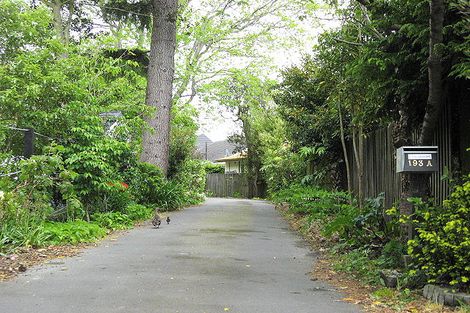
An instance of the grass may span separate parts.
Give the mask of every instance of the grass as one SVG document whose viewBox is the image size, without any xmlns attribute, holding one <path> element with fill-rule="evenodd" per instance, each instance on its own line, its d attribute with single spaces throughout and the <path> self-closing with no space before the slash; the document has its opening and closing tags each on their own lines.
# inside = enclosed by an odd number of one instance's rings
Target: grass
<svg viewBox="0 0 470 313">
<path fill-rule="evenodd" d="M 9 253 L 20 247 L 43 247 L 51 245 L 58 245 L 94 242 L 105 236 L 108 231 L 133 228 L 135 222 L 145 220 L 151 218 L 153 214 L 153 209 L 137 204 L 132 204 L 125 209 L 125 213 L 117 212 L 96 213 L 92 216 L 93 222 L 91 223 L 81 220 L 77 220 L 65 222 L 44 222 L 43 220 L 31 218 L 17 221 L 4 221 L 0 226 L 0 253 Z"/>
<path fill-rule="evenodd" d="M 338 252 L 332 252 L 336 261 L 333 265 L 334 270 L 345 272 L 352 275 L 357 278 L 366 283 L 372 285 L 380 285 L 381 281 L 379 274 L 380 266 L 376 260 L 372 260 L 370 259 L 366 250 L 357 249 L 347 252 L 342 251 Z"/>
<path fill-rule="evenodd" d="M 51 244 L 55 245 L 84 243 L 89 242 L 93 242 L 105 236 L 107 232 L 106 229 L 94 224 L 79 220 L 73 221 L 62 223 L 58 223 L 48 222 L 44 224 L 44 232 L 46 239 L 43 245 L 47 245 Z"/>
</svg>

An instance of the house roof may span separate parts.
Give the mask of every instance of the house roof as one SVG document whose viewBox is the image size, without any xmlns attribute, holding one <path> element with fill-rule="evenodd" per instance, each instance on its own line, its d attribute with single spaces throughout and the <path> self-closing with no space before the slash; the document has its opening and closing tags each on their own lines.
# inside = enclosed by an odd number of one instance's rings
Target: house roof
<svg viewBox="0 0 470 313">
<path fill-rule="evenodd" d="M 207 156 L 207 160 L 214 162 L 218 159 L 228 156 L 232 154 L 235 148 L 235 145 L 228 142 L 229 141 L 223 140 L 225 141 L 217 141 L 209 145 L 208 146 Z"/>
<path fill-rule="evenodd" d="M 204 134 L 202 134 L 197 136 L 196 145 L 197 151 L 201 153 L 205 154 L 205 150 L 206 144 L 207 142 L 207 146 L 211 145 L 213 142 Z"/>
<path fill-rule="evenodd" d="M 216 162 L 220 162 L 235 161 L 245 159 L 247 156 L 248 155 L 244 152 L 239 152 L 241 153 L 236 153 L 232 155 L 215 160 Z"/>
<path fill-rule="evenodd" d="M 200 134 L 202 135 L 198 135 L 196 143 L 196 156 L 200 158 L 210 160 L 208 161 L 214 162 L 218 159 L 229 156 L 234 152 L 236 146 L 234 144 L 230 143 L 226 140 L 213 142 L 204 134 Z M 206 143 L 207 145 L 207 157 L 206 154 Z"/>
</svg>

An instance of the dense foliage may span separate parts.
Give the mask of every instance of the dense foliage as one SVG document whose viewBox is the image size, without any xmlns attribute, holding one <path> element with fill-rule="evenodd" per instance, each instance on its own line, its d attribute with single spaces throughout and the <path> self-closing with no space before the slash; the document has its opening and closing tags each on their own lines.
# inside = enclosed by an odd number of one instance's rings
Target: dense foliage
<svg viewBox="0 0 470 313">
<path fill-rule="evenodd" d="M 190 160 L 195 141 L 194 110 L 176 107 L 173 111 L 175 127 L 173 147 L 171 180 L 165 178 L 157 167 L 139 161 L 142 133 L 146 126 L 145 119 L 150 111 L 144 104 L 146 80 L 141 63 L 121 54 L 110 52 L 109 38 L 102 36 L 67 45 L 60 42 L 50 28 L 52 18 L 47 7 L 30 8 L 22 1 L 7 0 L 0 3 L 1 22 L 0 67 L 0 251 L 20 246 L 41 246 L 49 244 L 72 243 L 96 240 L 110 230 L 128 228 L 136 221 L 149 218 L 155 209 L 172 210 L 203 200 L 204 174 L 202 162 Z M 20 157 L 23 153 L 25 128 L 35 131 L 34 154 L 29 160 Z"/>
<path fill-rule="evenodd" d="M 66 243 L 71 244 L 75 244 L 85 242 L 93 242 L 102 237 L 106 234 L 106 230 L 95 224 L 88 223 L 84 221 L 77 220 L 75 221 L 60 223 L 45 223 L 41 231 L 43 232 L 44 240 L 43 242 L 39 242 L 33 246 L 54 245 L 58 245 Z"/>
<path fill-rule="evenodd" d="M 381 284 L 379 271 L 383 269 L 403 269 L 403 256 L 407 251 L 412 260 L 400 281 L 400 287 L 419 287 L 428 282 L 452 286 L 458 290 L 469 291 L 469 267 L 468 263 L 470 236 L 469 230 L 470 184 L 470 176 L 464 183 L 455 187 L 453 192 L 443 206 L 432 205 L 417 198 L 412 200 L 416 208 L 415 212 L 410 218 L 416 231 L 416 237 L 405 244 L 400 241 L 400 223 L 407 223 L 408 218 L 401 217 L 396 208 L 386 210 L 383 206 L 383 195 L 373 199 L 366 199 L 364 207 L 359 208 L 356 201 L 351 202 L 350 196 L 346 192 L 329 191 L 316 187 L 294 185 L 272 194 L 272 200 L 279 204 L 286 203 L 289 207 L 289 213 L 299 216 L 306 224 L 302 227 L 306 232 L 312 227 L 319 227 L 323 235 L 330 238 L 329 243 L 337 261 L 336 268 L 357 275 L 370 283 Z"/>
<path fill-rule="evenodd" d="M 209 162 L 208 162 L 203 166 L 205 167 L 205 171 L 207 174 L 216 173 L 224 173 L 225 171 L 225 166 L 221 164 L 216 164 Z"/>
<path fill-rule="evenodd" d="M 403 1 L 352 1 L 335 11 L 342 21 L 340 26 L 322 33 L 311 55 L 305 56 L 302 62 L 282 71 L 281 82 L 272 88 L 273 109 L 261 115 L 251 114 L 251 118 L 260 139 L 259 150 L 262 161 L 262 172 L 274 201 L 288 203 L 291 213 L 300 215 L 306 223 L 305 229 L 319 225 L 322 233 L 336 242 L 337 258 L 343 260 L 341 266 L 351 272 L 374 272 L 372 280 L 379 282 L 377 271 L 381 268 L 400 268 L 405 272 L 402 255 L 410 252 L 413 269 L 403 282 L 419 284 L 428 281 L 468 290 L 468 209 L 470 195 L 466 192 L 467 182 L 457 188 L 443 206 L 413 202 L 416 210 L 413 220 L 416 231 L 416 238 L 407 243 L 403 236 L 406 220 L 399 208 L 384 208 L 382 194 L 373 195 L 375 199 L 365 199 L 368 187 L 364 179 L 365 167 L 371 160 L 365 159 L 365 142 L 369 132 L 388 127 L 392 130 L 392 142 L 397 147 L 414 144 L 412 133 L 418 134 L 432 123 L 427 123 L 434 112 L 427 100 L 430 93 L 429 78 L 430 11 L 428 1 L 407 0 Z M 443 41 L 438 47 L 442 69 L 442 100 L 456 114 L 468 106 L 463 99 L 469 98 L 468 43 L 468 5 L 463 0 L 445 3 Z M 399 205 L 409 202 L 404 190 L 410 186 L 411 178 L 402 174 L 403 189 Z M 453 136 L 464 138 L 466 125 L 460 125 Z M 457 157 L 452 165 L 459 176 L 459 162 Z M 345 194 L 336 190 L 349 190 Z M 417 275 L 424 279 L 415 279 Z"/>
<path fill-rule="evenodd" d="M 91 21 L 75 12 L 52 12 L 46 3 L 29 6 L 21 0 L 0 0 L 0 191 L 0 252 L 18 247 L 93 241 L 103 237 L 107 231 L 132 227 L 135 222 L 150 218 L 155 209 L 172 210 L 203 201 L 205 173 L 223 173 L 223 168 L 192 159 L 195 141 L 197 111 L 188 104 L 199 96 L 206 103 L 217 102 L 233 113 L 241 129 L 239 150 L 248 152 L 246 168 L 251 196 L 259 195 L 259 189 L 266 184 L 271 197 L 277 203 L 289 203 L 291 213 L 300 215 L 306 222 L 306 229 L 319 224 L 322 234 L 333 241 L 343 269 L 351 272 L 374 273 L 369 282 L 377 282 L 377 268 L 399 268 L 405 248 L 399 234 L 399 211 L 383 207 L 383 194 L 365 200 L 364 164 L 364 142 L 368 132 L 394 124 L 394 143 L 399 146 L 411 143 L 413 131 L 422 129 L 429 91 L 429 2 L 420 0 L 354 1 L 333 7 L 342 24 L 321 34 L 311 55 L 280 73 L 280 83 L 265 73 L 266 65 L 260 49 L 283 41 L 273 33 L 278 29 L 294 33 L 295 18 L 304 19 L 314 5 L 296 1 L 264 0 L 248 1 L 206 0 L 207 12 L 182 0 L 178 19 L 176 76 L 172 102 L 168 178 L 156 166 L 140 162 L 142 134 L 148 130 L 147 119 L 156 112 L 145 106 L 148 60 L 144 52 L 149 24 L 149 1 L 112 1 L 113 7 L 99 8 L 103 21 L 109 24 L 111 36 L 91 31 Z M 413 199 L 417 211 L 411 216 L 418 235 L 407 243 L 413 266 L 411 274 L 429 281 L 469 290 L 469 231 L 470 181 L 458 186 L 442 207 Z M 436 49 L 441 55 L 443 89 L 442 100 L 451 105 L 465 105 L 469 95 L 469 28 L 468 0 L 451 0 L 444 10 L 443 42 Z M 22 158 L 27 128 L 35 132 L 34 155 L 27 159 Z M 69 18 L 75 34 L 71 37 L 71 29 L 58 29 L 67 25 L 62 19 Z M 357 184 L 354 197 L 351 184 Z"/>
<path fill-rule="evenodd" d="M 383 213 L 383 195 L 373 199 L 367 199 L 366 204 L 361 210 L 355 201 L 351 203 L 351 197 L 347 192 L 337 191 L 328 191 L 318 187 L 294 185 L 272 194 L 272 200 L 276 203 L 287 203 L 289 206 L 289 212 L 308 217 L 307 222 L 311 223 L 315 221 L 320 221 L 322 226 L 321 232 L 328 237 L 334 237 L 344 244 L 351 248 L 365 248 L 380 253 L 380 251 L 389 240 L 398 236 L 398 223 L 386 222 L 386 217 Z"/>
<path fill-rule="evenodd" d="M 359 208 L 356 201 L 351 202 L 349 193 L 338 191 L 330 191 L 317 187 L 295 185 L 272 194 L 272 198 L 275 203 L 283 203 L 288 205 L 288 213 L 294 215 L 303 222 L 302 229 L 307 236 L 314 235 L 317 242 L 329 248 L 335 260 L 334 267 L 338 270 L 344 271 L 356 276 L 370 284 L 378 284 L 382 282 L 379 274 L 379 270 L 402 268 L 402 258 L 406 248 L 399 240 L 399 223 L 397 217 L 384 214 L 383 195 L 373 199 L 366 199 L 364 207 Z M 319 241 L 317 230 L 328 239 L 325 241 Z M 400 281 L 401 286 L 406 286 L 406 281 Z"/>
<path fill-rule="evenodd" d="M 470 290 L 470 266 L 468 260 L 470 253 L 470 176 L 466 182 L 456 188 L 443 207 L 430 206 L 419 199 L 415 199 L 417 208 L 413 217 L 413 223 L 417 233 L 416 237 L 408 242 L 408 253 L 413 256 L 414 264 L 412 274 L 425 276 L 429 282 L 448 284 L 461 289 Z"/>
</svg>

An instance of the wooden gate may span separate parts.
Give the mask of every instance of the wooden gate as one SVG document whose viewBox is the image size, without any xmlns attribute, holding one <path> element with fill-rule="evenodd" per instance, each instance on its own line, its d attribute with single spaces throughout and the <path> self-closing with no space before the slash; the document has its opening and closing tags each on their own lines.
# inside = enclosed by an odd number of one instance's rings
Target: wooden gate
<svg viewBox="0 0 470 313">
<path fill-rule="evenodd" d="M 206 174 L 206 192 L 208 196 L 217 197 L 225 197 L 248 198 L 248 185 L 247 180 L 245 175 L 241 174 L 224 174 L 215 173 L 211 174 Z"/>
</svg>

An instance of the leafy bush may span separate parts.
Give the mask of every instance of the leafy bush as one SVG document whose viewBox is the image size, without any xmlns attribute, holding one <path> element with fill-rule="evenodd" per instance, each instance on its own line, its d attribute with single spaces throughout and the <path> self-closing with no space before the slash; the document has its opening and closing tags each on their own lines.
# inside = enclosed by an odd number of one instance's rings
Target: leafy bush
<svg viewBox="0 0 470 313">
<path fill-rule="evenodd" d="M 41 227 L 44 217 L 50 213 L 51 207 L 34 208 L 33 203 L 30 198 L 26 194 L 19 192 L 8 192 L 0 191 L 0 251 L 5 251 L 13 249 L 20 246 L 39 246 L 44 242 L 45 238 Z"/>
<path fill-rule="evenodd" d="M 69 169 L 76 173 L 74 184 L 82 201 L 87 209 L 87 213 L 91 214 L 97 210 L 104 210 L 109 211 L 113 210 L 122 211 L 131 201 L 131 195 L 127 189 L 127 185 L 123 180 L 121 169 L 130 165 L 135 161 L 136 157 L 132 151 L 128 143 L 115 140 L 115 139 L 104 136 L 100 120 L 98 125 L 94 120 L 94 124 L 83 127 L 77 127 L 73 128 L 73 135 L 78 143 L 61 147 L 59 151 L 63 156 L 64 161 Z"/>
<path fill-rule="evenodd" d="M 139 221 L 149 219 L 153 216 L 154 210 L 145 206 L 137 204 L 132 204 L 127 206 L 124 213 L 132 220 L 135 221 Z"/>
<path fill-rule="evenodd" d="M 126 172 L 124 173 L 125 179 L 128 183 L 129 187 L 129 191 L 133 196 L 135 202 L 145 205 L 153 206 L 160 201 L 158 192 L 155 192 L 165 184 L 165 179 L 160 169 L 154 165 L 148 163 L 138 162 L 133 166 L 128 168 Z"/>
<path fill-rule="evenodd" d="M 311 187 L 299 185 L 294 185 L 286 189 L 281 190 L 273 195 L 273 201 L 278 203 L 286 201 L 289 205 L 289 210 L 294 213 L 308 215 L 309 222 L 316 220 L 321 220 L 323 226 L 322 233 L 327 236 L 338 235 L 342 239 L 355 242 L 359 235 L 355 233 L 357 229 L 357 225 L 355 225 L 355 221 L 360 215 L 360 210 L 355 206 L 350 204 L 351 199 L 348 193 L 336 191 L 327 191 L 317 187 Z"/>
<path fill-rule="evenodd" d="M 418 275 L 422 272 L 427 276 L 429 282 L 434 283 L 449 284 L 463 290 L 470 290 L 470 266 L 469 262 L 470 250 L 470 175 L 463 184 L 456 187 L 449 199 L 445 201 L 443 207 L 436 207 L 414 198 L 415 212 L 412 220 L 418 236 L 408 242 L 408 253 L 413 256 L 414 268 L 411 273 Z"/>
<path fill-rule="evenodd" d="M 204 166 L 205 172 L 206 174 L 217 173 L 225 173 L 225 169 L 224 165 L 220 164 L 215 164 L 211 162 L 206 162 Z"/>
<path fill-rule="evenodd" d="M 129 192 L 133 195 L 135 202 L 153 208 L 157 207 L 166 210 L 174 210 L 187 205 L 199 203 L 203 200 L 204 196 L 203 192 L 205 187 L 205 174 L 203 164 L 200 160 L 186 160 L 182 165 L 181 169 L 171 181 L 164 178 L 159 168 L 153 165 L 146 163 L 138 163 L 134 166 L 128 169 L 125 174 L 127 182 L 129 180 Z"/>
<path fill-rule="evenodd" d="M 403 255 L 405 254 L 406 250 L 405 246 L 399 240 L 392 239 L 383 246 L 381 258 L 382 262 L 384 268 L 397 268 L 401 267 Z"/>
<path fill-rule="evenodd" d="M 304 214 L 313 214 L 319 216 L 327 216 L 337 214 L 347 207 L 349 208 L 349 202 L 350 198 L 348 194 L 349 193 L 336 191 L 330 192 L 317 187 L 311 187 L 296 185 L 294 185 L 273 194 L 272 196 L 272 200 L 277 203 L 287 202 L 290 206 L 290 210 L 295 213 Z"/>
<path fill-rule="evenodd" d="M 77 220 L 63 223 L 46 222 L 43 226 L 43 232 L 46 239 L 45 240 L 47 244 L 53 244 L 57 245 L 66 244 L 74 244 L 88 242 L 93 242 L 101 238 L 106 235 L 106 230 L 95 224 L 84 222 L 86 221 Z"/>
<path fill-rule="evenodd" d="M 3 221 L 0 226 L 0 252 L 8 252 L 18 247 L 24 246 L 27 247 L 39 247 L 46 244 L 48 235 L 44 231 L 41 220 L 33 218 L 28 219 L 22 219 L 15 223 L 13 220 Z"/>
<path fill-rule="evenodd" d="M 272 196 L 273 201 L 278 203 L 283 202 L 287 202 L 291 212 L 310 216 L 308 221 L 317 220 L 321 220 L 323 227 L 322 231 L 324 235 L 329 237 L 334 235 L 351 248 L 365 247 L 376 252 L 377 257 L 381 254 L 382 247 L 392 238 L 397 238 L 399 231 L 398 221 L 391 219 L 386 220 L 385 210 L 383 204 L 384 196 L 382 194 L 375 198 L 367 199 L 362 209 L 357 206 L 353 200 L 351 205 L 351 199 L 348 193 L 336 191 L 327 191 L 317 187 L 311 187 L 299 185 L 295 185 L 275 193 Z"/>
<path fill-rule="evenodd" d="M 83 208 L 73 184 L 73 181 L 76 176 L 74 172 L 67 169 L 60 155 L 54 154 L 48 154 L 46 155 L 35 155 L 28 159 L 18 161 L 17 168 L 19 172 L 18 176 L 7 177 L 3 177 L 1 184 L 5 188 L 6 196 L 0 205 L 0 219 L 8 219 L 8 206 L 17 206 L 21 207 L 14 210 L 15 219 L 18 218 L 19 211 L 24 211 L 27 216 L 35 215 L 43 219 L 48 218 L 53 214 L 57 215 L 59 211 L 68 218 L 73 216 Z"/>
<path fill-rule="evenodd" d="M 179 184 L 184 191 L 184 196 L 183 200 L 184 204 L 195 204 L 199 203 L 204 200 L 204 194 L 206 178 L 205 166 L 205 162 L 198 160 L 189 160 L 189 159 L 184 162 L 180 168 L 180 170 L 174 178 L 173 180 L 178 184 Z"/>
<path fill-rule="evenodd" d="M 127 229 L 133 226 L 133 222 L 129 216 L 120 212 L 106 212 L 104 213 L 94 213 L 92 216 L 92 221 L 99 226 L 110 230 Z"/>
<path fill-rule="evenodd" d="M 185 191 L 181 185 L 173 181 L 166 181 L 154 191 L 155 200 L 155 206 L 161 209 L 166 210 L 175 210 L 182 207 L 187 203 L 186 201 L 187 199 L 184 194 Z"/>
<path fill-rule="evenodd" d="M 286 141 L 290 128 L 276 111 L 276 113 L 265 119 L 260 120 L 265 131 L 260 133 L 260 147 L 262 151 L 263 159 L 261 170 L 264 180 L 266 181 L 269 193 L 274 193 L 289 187 L 294 182 L 299 182 L 302 176 L 305 175 L 307 169 L 305 160 L 299 154 L 294 152 L 294 149 L 291 144 L 287 144 Z"/>
<path fill-rule="evenodd" d="M 397 219 L 387 218 L 384 206 L 384 195 L 381 194 L 375 198 L 367 198 L 362 209 L 360 209 L 356 206 L 344 206 L 343 209 L 336 214 L 332 221 L 325 226 L 325 234 L 328 235 L 334 232 L 338 233 L 341 239 L 345 240 L 352 248 L 365 247 L 371 249 L 379 254 L 384 246 L 391 239 L 399 237 L 399 224 Z"/>
<path fill-rule="evenodd" d="M 395 288 L 388 288 L 384 287 L 386 288 L 381 288 L 376 290 L 371 294 L 371 298 L 379 302 L 386 302 L 388 306 L 389 306 L 396 310 L 401 311 L 403 307 L 407 306 L 411 302 L 417 300 L 416 294 L 412 293 L 410 289 L 406 288 L 399 290 Z"/>
<path fill-rule="evenodd" d="M 198 128 L 196 121 L 197 111 L 192 106 L 175 104 L 172 109 L 172 125 L 170 135 L 169 159 L 168 176 L 171 179 L 180 172 L 183 165 L 187 160 L 191 159 L 194 153 L 196 142 L 196 136 L 195 134 Z"/>
<path fill-rule="evenodd" d="M 20 171 L 17 177 L 3 177 L 1 186 L 6 190 L 0 191 L 0 250 L 10 250 L 20 246 L 30 246 L 37 247 L 45 244 L 47 235 L 44 231 L 43 224 L 44 220 L 54 218 L 60 215 L 67 216 L 73 216 L 83 207 L 78 199 L 72 183 L 74 173 L 66 169 L 60 156 L 52 154 L 32 156 L 30 159 L 18 161 L 17 165 Z"/>
<path fill-rule="evenodd" d="M 117 187 L 113 190 L 109 190 L 106 194 L 106 198 L 104 200 L 104 205 L 101 207 L 106 211 L 123 211 L 132 201 L 132 197 L 131 193 L 127 191 L 124 187 Z"/>
</svg>

